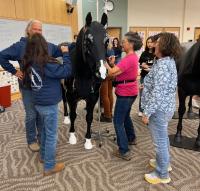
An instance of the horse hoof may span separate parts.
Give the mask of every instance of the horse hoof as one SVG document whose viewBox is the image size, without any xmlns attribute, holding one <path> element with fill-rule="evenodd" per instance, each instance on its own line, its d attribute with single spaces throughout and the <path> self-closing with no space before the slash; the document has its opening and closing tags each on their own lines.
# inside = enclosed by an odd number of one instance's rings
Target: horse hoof
<svg viewBox="0 0 200 191">
<path fill-rule="evenodd" d="M 84 145 L 85 149 L 87 149 L 88 150 L 93 148 L 93 146 L 91 142 L 91 139 L 86 139 L 86 141 Z"/>
<path fill-rule="evenodd" d="M 75 133 L 70 133 L 69 142 L 69 143 L 73 145 L 77 143 L 77 139 L 76 138 Z"/>
<path fill-rule="evenodd" d="M 64 119 L 63 123 L 68 125 L 69 123 L 70 125 L 70 120 L 69 116 L 65 116 Z"/>
<path fill-rule="evenodd" d="M 181 142 L 182 138 L 181 136 L 175 136 L 174 138 L 174 142 L 179 143 Z"/>
<path fill-rule="evenodd" d="M 196 148 L 200 149 L 200 140 L 196 140 L 195 145 Z"/>
</svg>

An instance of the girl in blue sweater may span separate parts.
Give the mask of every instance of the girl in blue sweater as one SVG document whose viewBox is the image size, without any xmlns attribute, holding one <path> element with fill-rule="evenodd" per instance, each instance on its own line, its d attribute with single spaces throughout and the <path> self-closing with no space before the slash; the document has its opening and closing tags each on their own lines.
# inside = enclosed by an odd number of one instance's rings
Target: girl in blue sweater
<svg viewBox="0 0 200 191">
<path fill-rule="evenodd" d="M 35 104 L 35 108 L 41 117 L 43 122 L 42 127 L 41 137 L 40 158 L 39 156 L 40 162 L 44 163 L 44 176 L 50 175 L 50 174 L 58 172 L 64 169 L 64 163 L 56 163 L 55 159 L 56 153 L 57 133 L 58 125 L 57 127 L 58 117 L 58 104 L 61 100 L 62 96 L 61 91 L 60 79 L 68 77 L 71 75 L 71 63 L 68 51 L 68 47 L 62 46 L 61 50 L 63 54 L 63 64 L 61 64 L 53 57 L 49 56 L 48 51 L 48 45 L 44 37 L 40 34 L 34 34 L 28 41 L 26 46 L 25 53 L 23 60 L 24 84 L 32 88 L 33 102 Z"/>
</svg>

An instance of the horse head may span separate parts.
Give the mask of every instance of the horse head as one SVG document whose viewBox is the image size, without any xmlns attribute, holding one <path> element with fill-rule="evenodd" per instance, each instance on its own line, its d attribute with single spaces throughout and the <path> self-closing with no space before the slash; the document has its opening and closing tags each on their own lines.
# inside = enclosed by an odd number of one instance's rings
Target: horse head
<svg viewBox="0 0 200 191">
<path fill-rule="evenodd" d="M 106 75 L 106 69 L 103 64 L 105 60 L 106 51 L 107 45 L 109 41 L 106 31 L 105 26 L 107 23 L 107 16 L 104 12 L 101 19 L 101 23 L 100 23 L 96 21 L 92 21 L 92 18 L 91 13 L 88 13 L 86 17 L 86 24 L 81 30 L 78 35 L 76 45 L 76 52 L 78 55 L 76 56 L 78 60 L 76 62 L 76 70 L 75 68 L 76 74 L 74 75 L 84 78 L 90 78 L 105 79 Z"/>
</svg>

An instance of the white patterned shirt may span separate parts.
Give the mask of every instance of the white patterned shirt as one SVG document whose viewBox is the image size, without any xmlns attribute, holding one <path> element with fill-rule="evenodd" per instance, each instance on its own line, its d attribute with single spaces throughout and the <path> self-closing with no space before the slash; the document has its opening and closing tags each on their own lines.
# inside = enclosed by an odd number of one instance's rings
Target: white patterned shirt
<svg viewBox="0 0 200 191">
<path fill-rule="evenodd" d="M 177 78 L 177 74 L 176 65 L 174 59 L 170 57 L 164 57 L 155 61 L 151 70 L 146 76 L 144 80 L 144 88 L 142 93 L 141 102 L 141 107 L 143 108 L 143 112 L 145 116 L 149 117 L 157 111 L 161 111 L 166 113 L 175 111 L 176 96 Z"/>
</svg>

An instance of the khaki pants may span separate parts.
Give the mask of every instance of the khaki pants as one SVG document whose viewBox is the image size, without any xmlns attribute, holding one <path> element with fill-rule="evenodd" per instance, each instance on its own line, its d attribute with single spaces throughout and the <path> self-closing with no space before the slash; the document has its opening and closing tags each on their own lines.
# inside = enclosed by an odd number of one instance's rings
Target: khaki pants
<svg viewBox="0 0 200 191">
<path fill-rule="evenodd" d="M 107 77 L 104 81 L 103 79 L 100 90 L 100 95 L 101 101 L 103 105 L 104 111 L 104 117 L 111 118 L 112 116 L 113 100 L 113 94 L 112 89 L 113 89 L 112 85 L 112 81 L 111 79 Z"/>
</svg>

